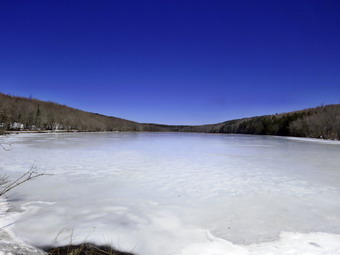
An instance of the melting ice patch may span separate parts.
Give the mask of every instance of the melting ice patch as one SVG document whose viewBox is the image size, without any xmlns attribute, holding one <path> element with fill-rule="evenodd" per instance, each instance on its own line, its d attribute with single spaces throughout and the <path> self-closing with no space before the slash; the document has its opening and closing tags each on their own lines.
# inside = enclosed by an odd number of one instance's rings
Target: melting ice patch
<svg viewBox="0 0 340 255">
<path fill-rule="evenodd" d="M 104 134 L 41 134 L 12 136 L 8 141 L 12 144 L 10 152 L 0 151 L 0 167 L 13 177 L 18 175 L 34 164 L 44 171 L 55 175 L 41 178 L 21 186 L 11 194 L 13 211 L 17 212 L 18 218 L 8 229 L 27 242 L 38 246 L 57 245 L 90 241 L 100 244 L 110 244 L 122 250 L 133 251 L 140 255 L 165 254 L 201 255 L 219 254 L 339 254 L 340 206 L 338 202 L 340 182 L 340 144 L 297 140 L 271 137 L 227 135 L 183 134 L 108 133 Z"/>
</svg>

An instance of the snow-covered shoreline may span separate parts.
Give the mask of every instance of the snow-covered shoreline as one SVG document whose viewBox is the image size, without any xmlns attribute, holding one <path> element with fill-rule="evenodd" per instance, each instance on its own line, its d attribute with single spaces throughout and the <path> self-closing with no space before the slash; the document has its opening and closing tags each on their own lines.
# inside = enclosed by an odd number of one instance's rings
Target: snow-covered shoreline
<svg viewBox="0 0 340 255">
<path fill-rule="evenodd" d="M 43 255 L 47 253 L 39 249 L 28 244 L 16 237 L 12 231 L 10 230 L 10 226 L 15 223 L 18 216 L 16 212 L 9 211 L 8 201 L 4 198 L 0 198 L 0 255 L 20 254 L 25 255 Z"/>
</svg>

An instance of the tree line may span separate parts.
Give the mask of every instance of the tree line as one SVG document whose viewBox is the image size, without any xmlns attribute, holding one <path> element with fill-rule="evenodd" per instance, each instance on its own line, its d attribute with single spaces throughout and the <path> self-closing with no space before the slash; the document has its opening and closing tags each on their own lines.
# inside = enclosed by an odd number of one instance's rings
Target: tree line
<svg viewBox="0 0 340 255">
<path fill-rule="evenodd" d="M 340 140 L 340 104 L 331 105 L 321 106 L 304 110 L 286 113 L 272 115 L 260 116 L 250 118 L 246 118 L 228 121 L 222 123 L 190 127 L 182 128 L 186 131 L 197 132 L 222 133 L 249 134 L 264 135 L 290 136 L 301 137 L 321 138 L 328 139 L 335 139 Z"/>
<path fill-rule="evenodd" d="M 33 99 L 12 96 L 0 93 L 0 135 L 3 130 L 54 130 L 77 131 L 121 131 L 186 132 L 225 133 L 268 135 L 290 136 L 332 139 L 336 139 L 340 140 L 340 104 L 321 106 L 304 110 L 286 113 L 253 117 L 233 120 L 215 124 L 193 126 L 183 125 L 165 125 L 149 123 L 140 123 L 119 118 L 106 116 L 100 114 L 87 112 L 79 110 L 60 104 Z"/>
<path fill-rule="evenodd" d="M 63 130 L 70 131 L 74 130 L 81 131 L 138 131 L 139 124 L 135 122 L 113 117 L 104 116 L 99 114 L 86 112 L 52 102 L 47 102 L 39 100 L 0 94 L 0 125 L 5 130 Z"/>
</svg>

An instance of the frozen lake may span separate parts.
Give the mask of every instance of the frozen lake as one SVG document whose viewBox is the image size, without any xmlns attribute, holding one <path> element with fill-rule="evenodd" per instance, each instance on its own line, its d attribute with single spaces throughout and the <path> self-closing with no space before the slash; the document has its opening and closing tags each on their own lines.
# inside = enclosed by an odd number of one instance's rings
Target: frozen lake
<svg viewBox="0 0 340 255">
<path fill-rule="evenodd" d="M 266 254 L 340 254 L 340 143 L 319 140 L 262 136 L 176 133 L 76 133 L 72 134 L 23 134 L 10 136 L 6 141 L 11 144 L 10 151 L 0 150 L 0 167 L 13 178 L 28 170 L 34 164 L 40 171 L 52 174 L 24 184 L 9 194 L 10 205 L 15 223 L 5 228 L 22 240 L 37 246 L 70 244 L 87 241 L 112 245 L 119 249 L 142 255 L 171 254 L 175 255 Z"/>
</svg>

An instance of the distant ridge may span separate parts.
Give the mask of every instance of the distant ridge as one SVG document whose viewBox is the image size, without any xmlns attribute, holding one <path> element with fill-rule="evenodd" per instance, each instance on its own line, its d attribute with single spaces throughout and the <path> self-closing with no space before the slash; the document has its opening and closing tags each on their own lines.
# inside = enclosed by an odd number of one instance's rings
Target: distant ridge
<svg viewBox="0 0 340 255">
<path fill-rule="evenodd" d="M 56 131 L 60 130 L 67 131 L 89 131 L 93 132 L 104 131 L 144 131 L 185 132 L 226 133 L 268 135 L 290 136 L 320 138 L 340 140 L 340 104 L 329 105 L 297 111 L 279 114 L 261 116 L 232 120 L 215 124 L 193 126 L 179 125 L 176 126 L 168 125 L 141 123 L 114 117 L 88 112 L 51 102 L 21 97 L 12 96 L 0 93 L 0 129 L 5 130 L 33 130 L 40 131 L 45 130 Z"/>
</svg>

